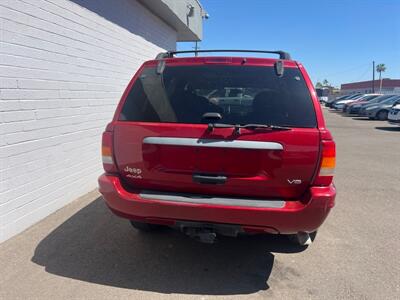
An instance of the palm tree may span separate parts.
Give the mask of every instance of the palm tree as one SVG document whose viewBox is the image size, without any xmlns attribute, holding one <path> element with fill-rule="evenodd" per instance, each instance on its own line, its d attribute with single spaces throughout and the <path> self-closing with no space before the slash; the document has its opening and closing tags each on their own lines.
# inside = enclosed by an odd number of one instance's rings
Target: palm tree
<svg viewBox="0 0 400 300">
<path fill-rule="evenodd" d="M 324 79 L 322 84 L 324 85 L 322 86 L 330 86 L 330 85 L 327 79 Z"/>
<path fill-rule="evenodd" d="M 385 64 L 379 64 L 376 66 L 376 70 L 379 74 L 380 86 L 380 91 L 381 93 L 382 85 L 382 78 L 381 73 L 384 72 L 385 72 L 386 68 Z"/>
</svg>

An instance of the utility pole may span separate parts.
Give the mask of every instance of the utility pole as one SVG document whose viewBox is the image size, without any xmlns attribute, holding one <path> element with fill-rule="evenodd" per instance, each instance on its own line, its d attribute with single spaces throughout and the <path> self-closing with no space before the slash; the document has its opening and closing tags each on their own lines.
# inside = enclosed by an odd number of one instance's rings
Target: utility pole
<svg viewBox="0 0 400 300">
<path fill-rule="evenodd" d="M 198 41 L 195 41 L 195 55 L 197 58 L 198 55 L 198 51 L 197 53 L 198 49 Z"/>
<path fill-rule="evenodd" d="M 372 79 L 373 77 L 372 82 L 372 93 L 375 93 L 375 61 L 373 61 L 373 74 Z"/>
</svg>

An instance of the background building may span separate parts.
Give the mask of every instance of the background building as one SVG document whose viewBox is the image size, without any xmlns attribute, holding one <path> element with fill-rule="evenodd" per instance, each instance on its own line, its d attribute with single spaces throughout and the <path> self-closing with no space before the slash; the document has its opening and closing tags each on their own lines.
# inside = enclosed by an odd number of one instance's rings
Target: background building
<svg viewBox="0 0 400 300">
<path fill-rule="evenodd" d="M 371 79 L 371 81 L 366 81 L 350 83 L 342 84 L 341 87 L 341 94 L 357 93 L 355 92 L 364 93 L 372 93 L 372 87 L 373 83 Z M 382 81 L 382 88 L 381 93 L 387 94 L 391 93 L 400 94 L 400 79 L 391 79 L 384 78 Z M 380 81 L 376 79 L 374 83 L 375 87 L 375 93 L 380 93 Z"/>
<path fill-rule="evenodd" d="M 1 39 L 0 58 L 0 242 L 19 232 L 76 198 L 96 188 L 97 178 L 102 171 L 100 152 L 101 134 L 107 122 L 111 120 L 116 104 L 128 82 L 143 61 L 154 58 L 163 49 L 175 49 L 177 41 L 196 41 L 202 39 L 202 17 L 205 13 L 197 0 L 45 0 L 2 0 L 0 4 Z"/>
</svg>

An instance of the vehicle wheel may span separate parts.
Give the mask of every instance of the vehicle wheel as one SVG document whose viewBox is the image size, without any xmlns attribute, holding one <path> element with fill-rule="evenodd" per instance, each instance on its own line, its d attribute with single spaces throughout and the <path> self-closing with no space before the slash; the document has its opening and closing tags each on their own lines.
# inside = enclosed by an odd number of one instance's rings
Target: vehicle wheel
<svg viewBox="0 0 400 300">
<path fill-rule="evenodd" d="M 304 232 L 300 232 L 296 234 L 294 234 L 288 235 L 289 241 L 293 244 L 299 246 L 307 246 L 311 244 L 314 240 L 316 236 L 317 232 L 318 231 L 313 231 L 315 232 L 308 233 Z"/>
<path fill-rule="evenodd" d="M 159 230 L 165 226 L 154 224 L 152 224 L 141 222 L 130 220 L 131 225 L 136 229 L 143 232 L 149 232 Z"/>
<path fill-rule="evenodd" d="M 379 111 L 376 115 L 376 118 L 379 120 L 384 121 L 382 120 L 387 120 L 388 118 L 388 112 L 384 110 Z"/>
</svg>

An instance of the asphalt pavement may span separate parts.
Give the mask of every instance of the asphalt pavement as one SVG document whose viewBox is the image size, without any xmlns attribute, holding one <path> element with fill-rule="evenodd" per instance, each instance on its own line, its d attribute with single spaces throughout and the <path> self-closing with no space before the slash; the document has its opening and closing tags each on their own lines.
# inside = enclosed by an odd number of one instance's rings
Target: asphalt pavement
<svg viewBox="0 0 400 300">
<path fill-rule="evenodd" d="M 148 234 L 139 233 L 130 226 L 128 222 L 111 214 L 96 191 L 78 199 L 12 239 L 0 244 L 0 299 L 33 298 L 51 299 L 70 298 L 110 299 L 114 298 L 149 299 L 319 299 L 400 299 L 400 129 L 383 122 L 343 116 L 325 109 L 327 123 L 337 143 L 337 165 L 335 181 L 338 192 L 335 207 L 319 231 L 314 243 L 306 249 L 289 245 L 283 236 L 255 236 L 236 238 L 223 238 L 213 245 L 202 244 L 171 230 Z"/>
</svg>

